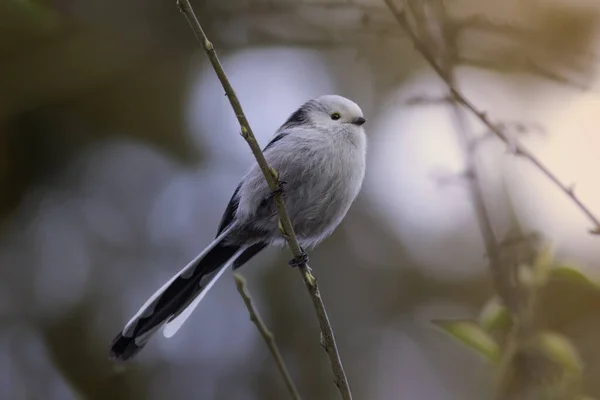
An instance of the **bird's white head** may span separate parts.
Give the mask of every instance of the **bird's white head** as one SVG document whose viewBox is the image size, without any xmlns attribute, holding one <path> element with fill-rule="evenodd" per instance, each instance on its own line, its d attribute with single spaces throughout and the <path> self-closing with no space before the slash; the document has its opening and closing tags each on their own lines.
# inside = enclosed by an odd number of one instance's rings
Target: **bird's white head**
<svg viewBox="0 0 600 400">
<path fill-rule="evenodd" d="M 312 125 L 328 129 L 353 129 L 362 130 L 362 126 L 366 121 L 360 108 L 355 102 L 339 95 L 324 95 L 308 101 L 292 114 L 283 126 L 287 128 L 300 125 Z"/>
</svg>

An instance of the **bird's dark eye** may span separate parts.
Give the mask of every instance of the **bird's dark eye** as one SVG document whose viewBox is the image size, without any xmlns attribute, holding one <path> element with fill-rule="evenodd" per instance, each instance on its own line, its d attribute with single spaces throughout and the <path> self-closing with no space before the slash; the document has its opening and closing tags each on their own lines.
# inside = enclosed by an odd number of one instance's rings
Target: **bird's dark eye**
<svg viewBox="0 0 600 400">
<path fill-rule="evenodd" d="M 331 119 L 334 120 L 339 120 L 341 117 L 342 116 L 338 113 L 336 112 L 331 114 Z"/>
</svg>

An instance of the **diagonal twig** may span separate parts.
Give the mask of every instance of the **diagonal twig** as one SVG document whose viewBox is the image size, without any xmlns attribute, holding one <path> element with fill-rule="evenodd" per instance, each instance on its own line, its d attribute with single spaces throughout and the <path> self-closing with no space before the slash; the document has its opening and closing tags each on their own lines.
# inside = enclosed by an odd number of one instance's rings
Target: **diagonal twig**
<svg viewBox="0 0 600 400">
<path fill-rule="evenodd" d="M 281 193 L 281 186 L 276 171 L 269 166 L 254 135 L 235 92 L 228 79 L 214 49 L 213 44 L 209 41 L 188 0 L 177 0 L 177 5 L 188 21 L 202 47 L 207 55 L 230 102 L 241 128 L 241 134 L 250 147 L 269 186 L 274 195 L 279 216 L 280 228 L 294 256 L 299 259 L 303 253 L 293 229 L 292 223 L 287 212 Z M 323 346 L 328 356 L 334 376 L 334 381 L 343 400 L 351 400 L 352 396 L 336 344 L 334 334 L 315 278 L 312 274 L 308 265 L 305 261 L 299 268 L 302 277 L 313 303 L 320 326 Z"/>
<path fill-rule="evenodd" d="M 481 178 L 481 173 L 475 154 L 476 146 L 472 146 L 473 134 L 470 130 L 466 118 L 466 111 L 457 101 L 451 101 L 449 105 L 459 145 L 466 164 L 468 191 L 489 263 L 494 288 L 505 305 L 513 315 L 517 315 L 520 309 L 518 299 L 518 291 L 511 284 L 510 273 L 501 257 L 499 245 L 485 201 Z M 456 61 L 451 53 L 456 47 L 454 36 L 448 33 L 446 25 L 447 17 L 446 11 L 441 3 L 436 3 L 436 8 L 423 9 L 415 14 L 415 2 L 410 1 L 410 9 L 414 17 L 422 41 L 436 58 L 439 62 L 440 69 L 444 72 L 450 92 L 448 98 L 456 99 L 450 88 L 457 88 L 456 71 Z M 507 399 L 505 390 L 508 385 L 512 365 L 517 352 L 516 340 L 512 336 L 505 347 L 502 366 L 499 370 L 498 388 L 495 392 L 494 400 L 503 400 Z M 427 10 L 431 14 L 427 18 L 423 15 Z M 435 29 L 427 29 L 427 26 L 436 25 Z M 425 2 L 423 8 L 427 7 L 432 2 Z"/>
<path fill-rule="evenodd" d="M 299 393 L 294 384 L 281 355 L 273 334 L 267 327 L 257 311 L 254 307 L 252 300 L 246 286 L 246 282 L 242 275 L 235 273 L 234 277 L 237 289 L 245 304 L 251 320 L 256 326 L 268 347 L 292 399 L 297 400 L 301 400 Z"/>
<path fill-rule="evenodd" d="M 454 94 L 450 90 L 446 98 L 450 99 L 449 106 L 451 117 L 455 128 L 457 140 L 465 161 L 468 191 L 472 203 L 476 221 L 483 240 L 483 244 L 489 261 L 492 274 L 492 280 L 496 291 L 507 305 L 510 301 L 510 290 L 505 279 L 498 249 L 498 240 L 494 231 L 488 208 L 484 198 L 484 193 L 481 180 L 481 172 L 476 159 L 475 147 L 471 146 L 473 135 L 468 126 L 465 111 L 455 100 Z M 456 45 L 445 24 L 446 11 L 441 3 L 435 3 L 438 7 L 431 7 L 432 2 L 425 2 L 421 3 L 422 8 L 417 8 L 417 1 L 408 1 L 407 5 L 415 19 L 420 33 L 419 36 L 423 44 L 434 54 L 445 77 L 450 87 L 457 87 L 456 75 L 455 71 L 456 65 L 452 52 Z"/>
<path fill-rule="evenodd" d="M 444 81 L 449 89 L 452 100 L 451 105 L 458 126 L 457 133 L 466 161 L 469 174 L 469 187 L 479 226 L 490 262 L 495 288 L 512 316 L 513 324 L 504 342 L 502 358 L 498 369 L 496 390 L 493 398 L 497 400 L 508 400 L 513 398 L 518 376 L 524 361 L 523 349 L 535 332 L 534 315 L 538 292 L 536 285 L 526 284 L 516 277 L 521 268 L 529 263 L 527 252 L 522 255 L 517 246 L 521 245 L 535 253 L 535 238 L 525 238 L 519 235 L 516 243 L 511 245 L 508 239 L 500 243 L 495 236 L 483 196 L 480 178 L 475 157 L 475 146 L 471 146 L 472 139 L 468 129 L 463 111 L 469 110 L 475 113 L 489 129 L 506 143 L 519 151 L 518 155 L 528 154 L 522 147 L 506 134 L 501 125 L 494 125 L 467 100 L 459 93 L 455 72 L 457 61 L 452 52 L 456 50 L 456 37 L 451 30 L 445 29 L 448 16 L 441 0 L 435 3 L 438 7 L 432 11 L 438 13 L 424 21 L 423 13 L 414 13 L 415 9 L 414 4 L 420 0 L 408 1 L 409 9 L 417 24 L 417 30 L 412 30 L 406 14 L 398 12 L 390 0 L 385 0 L 393 14 L 412 39 L 415 45 Z M 529 154 L 529 159 L 548 176 L 554 177 L 545 167 Z M 435 24 L 434 35 L 420 25 L 430 25 Z M 568 189 L 567 194 L 572 194 L 572 190 Z M 597 223 L 592 214 L 592 221 Z M 429 5 L 433 2 L 423 2 Z M 559 183 L 557 179 L 552 180 Z"/>
<path fill-rule="evenodd" d="M 564 183 L 546 166 L 515 138 L 511 137 L 504 132 L 488 117 L 486 113 L 480 110 L 454 86 L 448 75 L 440 65 L 409 24 L 404 11 L 400 11 L 395 5 L 392 0 L 383 0 L 398 23 L 407 34 L 412 42 L 415 48 L 423 57 L 440 77 L 448 86 L 451 93 L 455 100 L 470 111 L 493 133 L 502 141 L 506 144 L 513 154 L 528 160 L 545 176 L 561 190 L 564 194 L 568 196 L 577 207 L 594 226 L 588 231 L 593 234 L 600 235 L 600 220 L 582 201 L 575 193 L 572 186 Z"/>
</svg>

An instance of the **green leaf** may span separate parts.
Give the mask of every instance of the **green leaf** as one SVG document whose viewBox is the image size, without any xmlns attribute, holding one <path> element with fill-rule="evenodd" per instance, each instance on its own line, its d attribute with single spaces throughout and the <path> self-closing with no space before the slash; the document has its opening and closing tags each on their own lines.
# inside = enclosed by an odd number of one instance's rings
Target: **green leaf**
<svg viewBox="0 0 600 400">
<path fill-rule="evenodd" d="M 566 337 L 557 333 L 547 332 L 543 332 L 537 338 L 537 346 L 545 355 L 547 357 L 566 371 L 573 372 L 580 374 L 583 369 L 583 363 L 577 350 Z"/>
<path fill-rule="evenodd" d="M 483 328 L 473 321 L 457 320 L 434 320 L 434 324 L 455 339 L 474 350 L 482 356 L 493 363 L 499 362 L 500 358 L 500 350 L 498 345 L 494 340 Z"/>
<path fill-rule="evenodd" d="M 584 272 L 577 268 L 569 265 L 561 265 L 556 267 L 551 270 L 551 276 L 554 278 L 571 282 L 589 287 L 600 291 L 600 283 L 594 280 L 587 276 Z"/>
<path fill-rule="evenodd" d="M 479 317 L 479 325 L 487 331 L 490 332 L 507 329 L 511 325 L 512 321 L 510 314 L 498 296 L 494 296 L 485 303 Z"/>
</svg>

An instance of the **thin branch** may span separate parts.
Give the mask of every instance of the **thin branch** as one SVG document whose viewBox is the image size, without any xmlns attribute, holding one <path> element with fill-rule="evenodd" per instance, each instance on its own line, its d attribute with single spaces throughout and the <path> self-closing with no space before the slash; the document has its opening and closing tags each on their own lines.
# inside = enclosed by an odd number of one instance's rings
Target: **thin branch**
<svg viewBox="0 0 600 400">
<path fill-rule="evenodd" d="M 514 138 L 509 136 L 490 120 L 486 113 L 478 109 L 475 105 L 453 86 L 453 82 L 449 78 L 447 74 L 410 26 L 407 19 L 404 11 L 400 11 L 394 4 L 392 0 L 383 0 L 398 23 L 408 35 L 415 48 L 425 59 L 440 77 L 447 84 L 452 95 L 459 103 L 469 110 L 492 132 L 511 149 L 516 156 L 522 157 L 528 160 L 562 191 L 566 195 L 567 195 L 593 225 L 589 232 L 593 234 L 600 235 L 600 219 L 594 215 L 592 211 L 584 204 L 574 192 L 569 189 L 570 185 L 565 184 L 547 167 L 539 160 L 526 148 Z"/>
<path fill-rule="evenodd" d="M 424 8 L 416 10 L 412 1 L 409 0 L 411 14 L 416 21 L 416 32 L 411 30 L 406 15 L 402 16 L 403 25 L 411 37 L 418 39 L 419 48 L 429 56 L 428 60 L 436 67 L 439 74 L 447 84 L 452 101 L 450 103 L 456 126 L 456 132 L 467 165 L 469 192 L 476 213 L 476 217 L 490 263 L 495 288 L 512 316 L 513 325 L 506 339 L 498 372 L 498 379 L 494 399 L 499 400 L 512 399 L 516 372 L 519 368 L 524 346 L 530 339 L 534 331 L 533 325 L 537 291 L 535 285 L 527 284 L 519 278 L 519 268 L 526 264 L 519 249 L 520 244 L 528 245 L 532 242 L 519 236 L 519 240 L 511 247 L 509 238 L 501 243 L 497 240 L 484 198 L 482 184 L 476 157 L 477 146 L 466 120 L 465 109 L 458 105 L 464 103 L 458 95 L 458 85 L 455 72 L 458 60 L 452 55 L 456 53 L 456 35 L 447 27 L 448 16 L 441 1 L 435 3 L 436 7 L 426 7 L 433 2 L 421 3 Z M 488 126 L 494 132 L 499 131 L 505 138 L 509 138 L 504 125 Z M 510 136 L 509 144 L 514 145 L 515 139 Z M 389 8 L 394 12 L 393 4 L 388 3 Z"/>
<path fill-rule="evenodd" d="M 302 400 L 296 388 L 284 362 L 272 333 L 267 327 L 257 311 L 254 307 L 251 297 L 248 291 L 247 292 L 246 282 L 243 276 L 235 272 L 234 277 L 237 289 L 245 304 L 250 316 L 250 320 L 254 323 L 270 351 L 280 373 L 289 392 L 292 399 L 297 400 Z"/>
<path fill-rule="evenodd" d="M 512 286 L 510 278 L 510 273 L 501 257 L 499 245 L 485 201 L 481 176 L 476 157 L 477 147 L 472 145 L 475 140 L 466 120 L 466 110 L 459 105 L 451 90 L 449 94 L 450 99 L 449 106 L 455 127 L 456 135 L 466 164 L 468 190 L 478 226 L 489 262 L 494 288 L 512 315 L 520 315 L 519 289 Z M 457 83 L 455 71 L 456 63 L 451 53 L 456 47 L 455 37 L 447 33 L 445 23 L 447 16 L 442 5 L 437 6 L 443 8 L 433 11 L 436 15 L 427 16 L 430 21 L 422 21 L 425 16 L 418 14 L 414 17 L 423 35 L 427 35 L 426 42 L 436 50 L 435 56 L 439 61 L 448 83 L 448 88 L 457 87 Z M 518 351 L 520 330 L 516 327 L 511 333 L 503 353 L 502 364 L 498 374 L 498 387 L 495 391 L 495 400 L 502 400 L 506 399 L 512 376 L 513 364 Z M 439 27 L 430 32 L 423 26 L 437 23 Z M 519 321 L 518 317 L 513 320 Z"/>
<path fill-rule="evenodd" d="M 456 134 L 466 163 L 466 168 L 468 177 L 467 182 L 471 199 L 476 216 L 476 220 L 483 239 L 485 249 L 490 262 L 493 277 L 493 281 L 496 291 L 506 304 L 510 299 L 510 291 L 505 281 L 502 265 L 499 260 L 498 243 L 484 197 L 484 192 L 476 157 L 472 145 L 473 135 L 469 128 L 467 118 L 464 111 L 455 100 L 454 94 L 450 91 L 448 95 L 452 100 L 450 103 L 451 113 L 454 120 Z M 442 26 L 438 38 L 434 38 L 439 53 L 438 58 L 443 65 L 445 75 L 453 88 L 457 85 L 455 70 L 456 66 L 450 53 L 450 48 L 454 47 L 456 43 L 448 43 L 448 38 L 443 34 L 444 26 Z"/>
<path fill-rule="evenodd" d="M 269 186 L 275 197 L 281 231 L 296 259 L 300 259 L 303 254 L 281 195 L 281 187 L 277 173 L 274 169 L 270 168 L 261 150 L 244 113 L 241 105 L 226 75 L 214 49 L 213 44 L 209 41 L 188 0 L 177 0 L 177 5 L 188 21 L 201 45 L 207 55 L 230 102 L 241 128 L 241 134 L 250 147 Z M 334 381 L 343 400 L 351 400 L 352 396 L 336 344 L 334 334 L 318 287 L 316 278 L 312 275 L 311 270 L 306 262 L 298 268 L 312 300 L 320 326 L 323 346 L 328 356 L 334 376 Z"/>
<path fill-rule="evenodd" d="M 507 273 L 512 273 L 513 289 L 515 297 L 516 308 L 511 311 L 512 325 L 505 339 L 502 357 L 497 372 L 497 378 L 493 400 L 509 400 L 514 398 L 514 391 L 527 368 L 531 370 L 533 366 L 527 364 L 527 356 L 526 349 L 536 331 L 535 322 L 535 312 L 537 307 L 540 281 L 540 274 L 546 274 L 540 267 L 540 247 L 539 236 L 535 234 L 527 236 L 519 235 L 513 237 L 509 235 L 500 245 L 504 259 L 503 263 L 507 268 Z"/>
<path fill-rule="evenodd" d="M 484 192 L 475 152 L 476 146 L 472 145 L 474 140 L 473 135 L 469 128 L 464 109 L 460 107 L 453 92 L 449 89 L 449 93 L 444 97 L 450 99 L 449 103 L 451 116 L 454 124 L 456 135 L 466 166 L 466 182 L 468 186 L 468 193 L 475 213 L 475 217 L 489 262 L 494 288 L 504 302 L 512 312 L 515 308 L 512 299 L 511 287 L 505 273 L 500 257 L 498 242 L 484 197 Z M 418 35 L 423 47 L 434 48 L 429 52 L 439 63 L 439 67 L 450 89 L 457 86 L 455 73 L 456 61 L 452 55 L 456 45 L 454 37 L 447 32 L 446 19 L 446 13 L 441 4 L 436 3 L 437 7 L 431 7 L 432 2 L 420 2 L 421 8 L 417 8 L 416 2 L 408 1 L 407 7 L 409 8 L 417 26 Z"/>
</svg>

